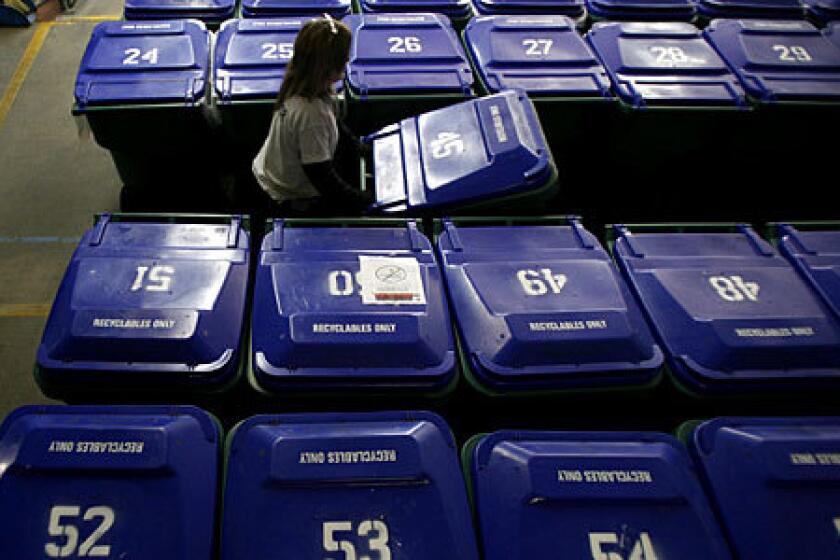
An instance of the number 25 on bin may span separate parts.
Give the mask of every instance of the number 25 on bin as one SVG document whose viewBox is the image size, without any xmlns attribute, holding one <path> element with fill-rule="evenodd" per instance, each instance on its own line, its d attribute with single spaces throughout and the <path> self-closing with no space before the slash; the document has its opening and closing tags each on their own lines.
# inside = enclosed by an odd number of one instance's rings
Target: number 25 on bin
<svg viewBox="0 0 840 560">
<path fill-rule="evenodd" d="M 658 560 L 649 535 L 647 532 L 642 532 L 632 548 L 629 555 L 625 557 L 621 552 L 614 550 L 620 546 L 622 549 L 626 546 L 622 543 L 627 540 L 626 536 L 620 536 L 615 533 L 590 533 L 589 537 L 592 560 Z M 612 551 L 605 551 L 605 549 L 612 549 Z"/>
<path fill-rule="evenodd" d="M 323 522 L 323 547 L 325 552 L 340 552 L 341 556 L 327 556 L 324 560 L 391 560 L 391 553 L 388 543 L 389 535 L 387 525 L 381 520 L 367 520 L 359 523 L 356 533 L 359 537 L 367 538 L 367 547 L 375 556 L 362 555 L 357 557 L 355 546 L 350 541 L 337 538 L 336 533 L 343 532 L 347 533 L 353 531 L 353 523 L 348 521 Z"/>
</svg>

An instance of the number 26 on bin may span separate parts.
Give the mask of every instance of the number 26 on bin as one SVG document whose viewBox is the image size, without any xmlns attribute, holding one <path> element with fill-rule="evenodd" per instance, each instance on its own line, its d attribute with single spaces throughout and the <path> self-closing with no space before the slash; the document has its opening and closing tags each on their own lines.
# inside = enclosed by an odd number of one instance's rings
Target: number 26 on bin
<svg viewBox="0 0 840 560">
<path fill-rule="evenodd" d="M 389 536 L 387 525 L 381 520 L 366 520 L 359 523 L 355 532 L 359 537 L 366 538 L 368 549 L 375 554 L 371 556 L 367 555 L 357 556 L 356 547 L 348 540 L 342 540 L 341 536 L 335 533 L 353 533 L 353 524 L 349 521 L 323 522 L 323 548 L 325 552 L 339 552 L 339 556 L 326 556 L 323 560 L 391 560 L 391 553 L 388 543 Z"/>
</svg>

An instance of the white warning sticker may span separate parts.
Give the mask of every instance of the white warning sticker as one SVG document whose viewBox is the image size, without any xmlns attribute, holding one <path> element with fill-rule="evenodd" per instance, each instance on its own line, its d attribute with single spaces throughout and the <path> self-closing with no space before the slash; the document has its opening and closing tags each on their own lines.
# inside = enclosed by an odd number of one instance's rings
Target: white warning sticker
<svg viewBox="0 0 840 560">
<path fill-rule="evenodd" d="M 419 264 L 415 258 L 409 257 L 387 257 L 365 256 L 359 256 L 360 270 L 357 278 L 361 288 L 362 303 L 366 305 L 391 305 L 400 304 L 425 305 L 426 301 Z"/>
</svg>

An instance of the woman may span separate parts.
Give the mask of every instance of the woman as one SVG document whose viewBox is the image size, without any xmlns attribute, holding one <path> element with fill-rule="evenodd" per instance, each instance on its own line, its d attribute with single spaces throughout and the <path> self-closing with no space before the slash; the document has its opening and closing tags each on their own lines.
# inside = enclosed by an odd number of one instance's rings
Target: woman
<svg viewBox="0 0 840 560">
<path fill-rule="evenodd" d="M 327 17 L 306 22 L 296 39 L 293 55 L 275 103 L 274 113 L 268 136 L 252 164 L 252 170 L 258 184 L 271 200 L 270 205 L 282 207 L 272 209 L 281 213 L 346 214 L 360 213 L 370 202 L 369 197 L 346 182 L 336 171 L 334 161 L 339 140 L 339 125 L 335 113 L 333 84 L 343 78 L 350 51 L 351 33 L 345 25 Z"/>
</svg>

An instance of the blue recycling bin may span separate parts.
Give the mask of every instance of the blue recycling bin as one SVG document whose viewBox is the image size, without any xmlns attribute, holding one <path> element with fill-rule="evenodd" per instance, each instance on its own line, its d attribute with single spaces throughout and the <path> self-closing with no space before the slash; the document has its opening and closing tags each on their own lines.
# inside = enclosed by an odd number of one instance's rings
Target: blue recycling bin
<svg viewBox="0 0 840 560">
<path fill-rule="evenodd" d="M 700 469 L 709 495 L 716 506 L 730 543 L 737 557 L 743 560 L 786 560 L 792 558 L 831 558 L 837 555 L 840 524 L 837 506 L 840 495 L 840 418 L 822 417 L 802 418 L 720 418 L 703 423 L 693 431 L 690 449 Z"/>
<path fill-rule="evenodd" d="M 741 150 L 742 164 L 752 170 L 752 178 L 759 187 L 752 187 L 752 203 L 767 207 L 763 219 L 812 218 L 825 214 L 812 203 L 824 196 L 822 184 L 834 182 L 835 176 L 830 166 L 823 164 L 836 156 L 836 150 L 832 143 L 826 141 L 826 131 L 837 130 L 840 125 L 840 49 L 812 24 L 801 20 L 770 21 L 748 20 L 716 20 L 706 29 L 705 35 L 714 47 L 734 70 L 756 108 L 753 141 L 745 144 Z M 795 196 L 786 201 L 783 214 L 776 203 L 763 196 L 764 190 L 783 189 L 792 184 L 797 184 Z M 790 157 L 790 141 L 795 138 L 797 153 L 807 154 L 808 164 Z"/>
<path fill-rule="evenodd" d="M 585 22 L 586 14 L 585 0 L 474 0 L 475 11 L 480 15 L 516 15 L 523 16 L 546 15 L 563 15 L 574 19 L 576 23 L 581 25 Z"/>
<path fill-rule="evenodd" d="M 128 407 L 106 406 L 24 406 L 12 412 L 0 426 L 0 548 L 4 558 L 20 560 L 39 558 L 154 558 L 160 560 L 212 560 L 214 552 L 221 433 L 217 420 L 202 410 L 188 406 Z"/>
<path fill-rule="evenodd" d="M 333 394 L 363 398 L 373 395 L 408 394 L 431 397 L 442 396 L 452 389 L 457 381 L 455 348 L 441 274 L 428 240 L 413 221 L 322 221 L 276 220 L 264 238 L 256 276 L 251 338 L 251 384 L 262 392 L 283 396 L 312 395 L 324 397 Z"/>
<path fill-rule="evenodd" d="M 782 255 L 787 258 L 809 285 L 821 296 L 836 318 L 840 318 L 840 223 L 807 225 L 777 224 L 775 230 L 779 249 Z"/>
<path fill-rule="evenodd" d="M 372 144 L 373 168 L 370 172 L 376 199 L 370 211 L 384 213 L 435 214 L 444 210 L 481 211 L 485 209 L 526 208 L 542 210 L 544 202 L 557 192 L 557 172 L 533 105 L 523 91 L 509 90 L 503 93 L 486 97 L 427 113 L 380 130 L 364 140 Z M 362 171 L 367 176 L 367 166 Z"/>
<path fill-rule="evenodd" d="M 359 135 L 367 134 L 408 117 L 465 100 L 473 97 L 473 75 L 470 64 L 459 39 L 448 18 L 440 14 L 424 13 L 393 14 L 364 14 L 347 16 L 343 21 L 353 34 L 349 64 L 347 68 L 346 91 L 348 106 L 348 122 Z"/>
<path fill-rule="evenodd" d="M 548 143 L 561 171 L 579 170 L 582 174 L 590 171 L 594 162 L 601 155 L 591 147 L 597 143 L 618 109 L 606 71 L 579 34 L 570 18 L 558 15 L 503 15 L 477 17 L 470 22 L 464 32 L 464 40 L 475 67 L 481 92 L 486 95 L 495 94 L 510 88 L 520 88 L 525 91 L 535 106 Z M 575 192 L 566 192 L 567 203 L 574 204 L 568 197 L 573 197 Z"/>
<path fill-rule="evenodd" d="M 672 377 L 678 387 L 699 396 L 785 393 L 840 390 L 840 324 L 816 293 L 800 279 L 795 270 L 749 227 L 740 225 L 732 232 L 664 229 L 614 226 L 615 243 L 614 250 L 620 269 L 639 298 L 665 353 Z"/>
<path fill-rule="evenodd" d="M 216 28 L 225 20 L 235 16 L 236 0 L 125 0 L 124 14 L 125 20 L 159 20 L 182 19 L 194 19 L 202 21 L 208 26 Z"/>
<path fill-rule="evenodd" d="M 698 14 L 703 24 L 715 19 L 724 18 L 733 19 L 740 18 L 763 19 L 805 19 L 805 7 L 802 0 L 696 0 Z"/>
<path fill-rule="evenodd" d="M 103 393 L 115 399 L 132 399 L 143 395 L 145 399 L 170 400 L 173 394 L 219 392 L 235 382 L 240 375 L 249 269 L 249 238 L 239 217 L 204 217 L 126 216 L 103 214 L 83 236 L 73 255 L 58 290 L 37 352 L 36 379 L 46 395 L 69 400 L 86 400 Z"/>
<path fill-rule="evenodd" d="M 710 212 L 726 212 L 731 204 L 723 205 L 709 198 L 706 171 L 710 166 L 738 173 L 741 167 L 738 157 L 751 132 L 752 115 L 745 93 L 737 77 L 693 25 L 682 22 L 596 22 L 585 37 L 606 69 L 622 109 L 608 128 L 600 131 L 599 142 L 591 147 L 600 155 L 595 186 L 602 198 L 604 211 L 621 209 L 604 220 L 655 220 L 666 214 L 673 219 L 700 219 Z M 731 213 L 748 204 L 746 200 L 742 205 L 733 203 Z"/>
<path fill-rule="evenodd" d="M 609 20 L 614 21 L 675 21 L 692 22 L 698 13 L 694 0 L 586 0 L 587 12 L 593 21 Z"/>
<path fill-rule="evenodd" d="M 657 382 L 663 361 L 662 353 L 656 344 L 638 306 L 607 253 L 592 234 L 585 230 L 578 219 L 571 217 L 565 225 L 547 222 L 540 225 L 475 225 L 469 220 L 443 220 L 437 244 L 459 336 L 463 372 L 478 390 L 494 395 L 540 393 L 587 389 L 639 389 Z"/>
<path fill-rule="evenodd" d="M 195 199 L 206 196 L 214 172 L 208 160 L 212 161 L 213 137 L 206 113 L 210 59 L 209 35 L 203 23 L 190 20 L 173 21 L 125 22 L 103 22 L 95 27 L 81 62 L 75 85 L 73 114 L 85 116 L 97 143 L 110 151 L 123 184 L 132 191 L 155 193 L 161 206 L 177 195 L 191 195 Z"/>
<path fill-rule="evenodd" d="M 444 15 L 449 19 L 456 30 L 462 30 L 473 15 L 474 10 L 471 0 L 356 0 L 356 12 L 364 14 L 391 13 L 434 13 Z"/>
<path fill-rule="evenodd" d="M 370 558 L 400 560 L 427 558 L 478 560 L 470 512 L 453 436 L 442 418 L 429 412 L 384 412 L 376 413 L 272 415 L 257 416 L 240 423 L 228 437 L 227 466 L 221 560 L 237 560 L 247 558 Z"/>
<path fill-rule="evenodd" d="M 339 19 L 351 13 L 352 5 L 351 0 L 241 0 L 241 14 L 243 18 L 301 17 L 305 16 L 316 17 L 328 14 L 334 18 Z"/>
<path fill-rule="evenodd" d="M 268 19 L 238 19 L 225 22 L 217 34 L 214 56 L 214 98 L 224 129 L 238 152 L 246 159 L 248 168 L 267 137 L 274 111 L 274 104 L 293 53 L 293 48 L 297 35 L 309 17 L 279 17 Z"/>
<path fill-rule="evenodd" d="M 686 451 L 673 437 L 664 434 L 637 432 L 564 432 L 500 431 L 471 439 L 464 448 L 463 464 L 471 483 L 485 560 L 528 560 L 553 555 L 558 558 L 638 559 L 724 560 L 731 558 L 721 532 Z"/>
</svg>

